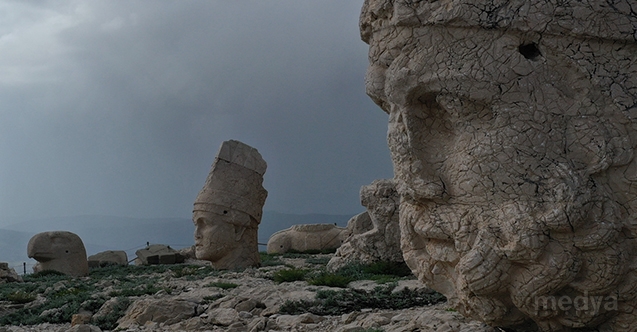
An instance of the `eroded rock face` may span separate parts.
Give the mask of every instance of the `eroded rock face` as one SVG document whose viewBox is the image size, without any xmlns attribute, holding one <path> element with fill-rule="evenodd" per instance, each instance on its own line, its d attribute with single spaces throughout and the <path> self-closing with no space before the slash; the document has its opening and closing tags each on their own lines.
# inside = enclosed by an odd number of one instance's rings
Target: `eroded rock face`
<svg viewBox="0 0 637 332">
<path fill-rule="evenodd" d="M 346 228 L 340 227 L 333 224 L 302 224 L 295 225 L 287 229 L 276 232 L 272 235 L 268 241 L 267 248 L 267 254 L 285 253 L 290 251 L 303 252 L 307 252 L 329 250 L 336 250 L 343 242 L 348 234 Z"/>
<path fill-rule="evenodd" d="M 328 264 L 328 269 L 335 270 L 348 264 L 353 263 L 369 264 L 380 261 L 387 262 L 403 262 L 400 244 L 399 211 L 399 196 L 392 180 L 376 180 L 372 184 L 362 187 L 360 191 L 361 202 L 368 210 L 364 213 L 356 216 L 347 223 L 351 233 L 345 241 L 338 249 L 335 255 Z"/>
<path fill-rule="evenodd" d="M 231 140 L 223 142 L 211 168 L 205 184 L 195 200 L 193 212 L 193 221 L 195 225 L 195 254 L 197 259 L 210 261 L 214 267 L 221 269 L 234 269 L 260 265 L 260 258 L 258 253 L 257 230 L 262 217 L 262 209 L 268 193 L 262 186 L 263 178 L 267 165 L 256 149 L 238 141 Z"/>
<path fill-rule="evenodd" d="M 86 251 L 82 241 L 79 236 L 73 233 L 64 231 L 51 231 L 37 234 L 30 239 L 27 248 L 28 257 L 34 259 L 39 262 L 34 268 L 34 272 L 46 270 L 54 270 L 72 276 L 84 276 L 88 274 L 88 265 Z"/>
<path fill-rule="evenodd" d="M 634 157 L 637 128 L 637 15 L 632 1 L 547 1 L 543 0 L 485 1 L 453 0 L 438 1 L 366 0 L 361 15 L 361 36 L 370 46 L 366 81 L 367 93 L 389 116 L 388 143 L 393 160 L 398 191 L 401 196 L 400 221 L 404 259 L 421 281 L 446 295 L 452 305 L 464 314 L 498 326 L 556 331 L 594 327 L 604 331 L 633 331 L 637 321 L 634 311 L 637 288 L 635 227 L 637 212 L 637 164 Z"/>
</svg>

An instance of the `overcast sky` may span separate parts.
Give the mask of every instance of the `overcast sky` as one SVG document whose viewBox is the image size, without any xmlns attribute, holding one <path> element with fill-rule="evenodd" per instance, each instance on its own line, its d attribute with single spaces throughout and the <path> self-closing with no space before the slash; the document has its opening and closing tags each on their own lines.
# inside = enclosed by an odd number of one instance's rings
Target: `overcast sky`
<svg viewBox="0 0 637 332">
<path fill-rule="evenodd" d="M 360 40 L 357 21 L 363 0 L 181 1 L 52 1 L 0 0 L 0 224 L 20 219 L 93 214 L 133 217 L 190 217 L 193 201 L 203 184 L 219 146 L 224 140 L 237 139 L 258 149 L 268 164 L 264 185 L 269 192 L 265 210 L 293 213 L 353 214 L 363 211 L 358 196 L 359 188 L 375 179 L 392 177 L 391 163 L 385 139 L 387 116 L 365 95 L 363 79 L 367 61 L 367 46 Z"/>
</svg>

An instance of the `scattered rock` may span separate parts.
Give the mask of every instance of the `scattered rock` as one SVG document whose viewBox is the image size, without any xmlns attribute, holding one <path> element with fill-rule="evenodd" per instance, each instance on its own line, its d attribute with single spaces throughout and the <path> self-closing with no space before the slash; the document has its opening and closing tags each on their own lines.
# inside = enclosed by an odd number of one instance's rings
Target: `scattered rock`
<svg viewBox="0 0 637 332">
<path fill-rule="evenodd" d="M 88 257 L 88 266 L 91 268 L 108 266 L 109 265 L 117 265 L 124 266 L 128 265 L 128 259 L 127 255 L 125 251 L 115 251 L 109 250 L 92 255 Z"/>
<path fill-rule="evenodd" d="M 4 262 L 0 262 L 0 284 L 4 283 L 13 282 L 23 282 L 22 278 L 18 275 L 14 269 L 9 267 L 8 263 Z"/>
<path fill-rule="evenodd" d="M 361 204 L 366 207 L 367 211 L 352 218 L 348 223 L 349 235 L 338 249 L 328 264 L 328 269 L 334 271 L 346 265 L 354 263 L 367 264 L 378 262 L 395 262 L 400 263 L 404 262 L 400 246 L 399 207 L 400 198 L 395 187 L 395 183 L 391 180 L 375 180 L 369 185 L 363 186 L 360 191 Z"/>
<path fill-rule="evenodd" d="M 153 244 L 145 248 L 136 251 L 137 258 L 135 262 L 138 265 L 145 265 L 168 264 L 184 263 L 184 258 L 177 251 L 166 245 L 157 244 Z"/>
<path fill-rule="evenodd" d="M 164 323 L 168 325 L 177 323 L 187 319 L 193 317 L 195 313 L 196 304 L 188 301 L 175 299 L 164 299 L 144 298 L 136 301 L 129 307 L 125 314 L 118 322 L 118 328 L 123 329 L 136 325 L 143 325 L 149 322 L 160 323 Z"/>
</svg>

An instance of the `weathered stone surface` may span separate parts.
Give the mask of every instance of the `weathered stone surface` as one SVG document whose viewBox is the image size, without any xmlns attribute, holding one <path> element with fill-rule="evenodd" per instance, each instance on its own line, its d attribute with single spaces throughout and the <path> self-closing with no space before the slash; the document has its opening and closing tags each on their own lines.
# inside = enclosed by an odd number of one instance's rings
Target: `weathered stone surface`
<svg viewBox="0 0 637 332">
<path fill-rule="evenodd" d="M 300 252 L 330 250 L 337 249 L 342 243 L 347 236 L 347 229 L 333 224 L 303 224 L 301 225 L 295 225 L 287 229 L 279 231 L 273 234 L 268 241 L 267 248 L 267 253 L 271 254 L 278 253 L 284 253 L 291 250 Z"/>
<path fill-rule="evenodd" d="M 184 263 L 184 258 L 177 251 L 173 249 L 169 246 L 158 244 L 154 244 L 145 248 L 136 251 L 137 258 L 135 261 L 136 265 L 148 265 L 165 264 L 169 264 Z"/>
<path fill-rule="evenodd" d="M 128 265 L 128 259 L 127 255 L 125 251 L 115 251 L 109 250 L 92 255 L 88 257 L 88 263 L 89 267 L 101 267 L 109 265 L 119 265 L 124 266 Z"/>
<path fill-rule="evenodd" d="M 8 263 L 4 262 L 0 262 L 0 284 L 10 282 L 23 282 L 22 278 L 18 275 L 14 269 L 9 267 Z"/>
<path fill-rule="evenodd" d="M 328 269 L 335 270 L 349 264 L 354 263 L 370 264 L 376 262 L 403 262 L 400 244 L 399 211 L 399 196 L 392 180 L 376 180 L 372 184 L 362 187 L 360 193 L 362 205 L 367 208 L 366 213 L 354 217 L 348 224 L 350 235 L 338 249 L 335 255 L 328 264 Z M 366 229 L 366 215 L 371 221 L 371 229 Z"/>
<path fill-rule="evenodd" d="M 366 0 L 361 15 L 361 36 L 370 46 L 366 83 L 367 93 L 389 116 L 388 143 L 394 165 L 397 188 L 401 196 L 400 217 L 403 256 L 408 265 L 427 285 L 443 293 L 460 313 L 494 325 L 565 332 L 578 327 L 603 331 L 634 331 L 637 324 L 636 300 L 637 162 L 634 157 L 637 134 L 637 20 L 634 1 L 456 0 L 438 1 Z"/>
<path fill-rule="evenodd" d="M 70 328 L 65 330 L 67 332 L 99 332 L 103 331 L 97 326 L 88 324 L 78 324 L 80 325 L 75 325 Z"/>
<path fill-rule="evenodd" d="M 213 163 L 205 184 L 195 200 L 193 212 L 193 221 L 195 225 L 195 254 L 197 259 L 210 261 L 217 269 L 233 269 L 260 265 L 260 257 L 258 253 L 257 230 L 262 217 L 262 209 L 268 193 L 262 186 L 264 174 L 266 170 L 266 163 L 256 149 L 238 141 L 231 140 L 222 143 L 221 147 Z"/>
<path fill-rule="evenodd" d="M 54 270 L 72 276 L 84 276 L 88 274 L 88 266 L 86 252 L 84 245 L 79 236 L 73 233 L 64 231 L 52 231 L 37 234 L 31 238 L 27 246 L 27 251 L 28 257 L 33 258 L 39 262 L 34 267 L 34 272 L 46 270 Z"/>
<path fill-rule="evenodd" d="M 143 325 L 149 322 L 170 324 L 174 324 L 182 321 L 194 316 L 195 313 L 196 303 L 184 300 L 176 299 L 162 299 L 144 298 L 136 301 L 130 306 L 123 317 L 118 320 L 118 329 L 125 329 L 131 326 L 139 325 Z"/>
</svg>

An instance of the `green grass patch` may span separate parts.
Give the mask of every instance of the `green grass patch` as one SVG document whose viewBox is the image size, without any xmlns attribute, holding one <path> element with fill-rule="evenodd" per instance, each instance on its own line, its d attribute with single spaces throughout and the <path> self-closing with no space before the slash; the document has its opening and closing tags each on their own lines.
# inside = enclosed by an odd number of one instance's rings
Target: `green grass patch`
<svg viewBox="0 0 637 332">
<path fill-rule="evenodd" d="M 12 303 L 15 304 L 25 304 L 34 301 L 37 297 L 36 295 L 19 290 L 14 292 L 13 292 L 6 295 L 6 299 Z"/>
<path fill-rule="evenodd" d="M 301 281 L 305 280 L 305 276 L 308 274 L 308 270 L 293 268 L 291 269 L 286 269 L 275 272 L 273 276 L 273 280 L 278 283 L 287 282 Z"/>
<path fill-rule="evenodd" d="M 348 284 L 354 280 L 352 277 L 340 274 L 324 272 L 316 276 L 309 279 L 308 283 L 312 285 L 321 286 L 335 287 L 346 288 Z"/>
<path fill-rule="evenodd" d="M 232 289 L 238 287 L 239 285 L 234 283 L 218 282 L 212 282 L 205 285 L 203 286 L 208 287 L 214 287 L 224 289 Z"/>
<path fill-rule="evenodd" d="M 429 290 L 411 290 L 406 288 L 398 292 L 392 293 L 395 285 L 377 286 L 374 290 L 369 291 L 354 289 L 345 289 L 341 291 L 324 290 L 318 291 L 314 300 L 287 301 L 280 307 L 280 313 L 285 314 L 297 315 L 308 312 L 318 315 L 339 315 L 367 308 L 390 309 L 398 310 L 413 307 L 430 305 L 446 301 L 444 296 L 436 292 Z"/>
</svg>

